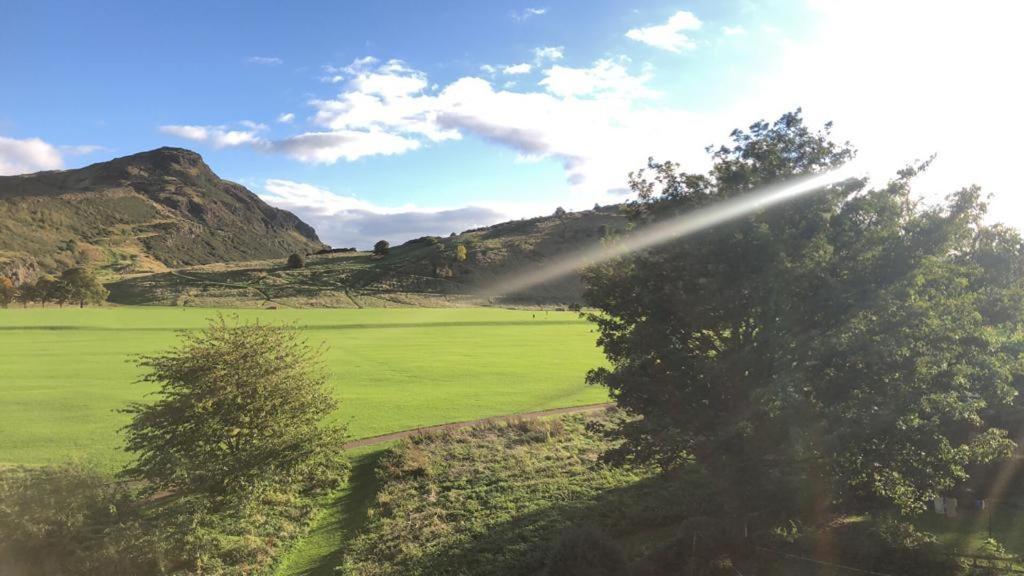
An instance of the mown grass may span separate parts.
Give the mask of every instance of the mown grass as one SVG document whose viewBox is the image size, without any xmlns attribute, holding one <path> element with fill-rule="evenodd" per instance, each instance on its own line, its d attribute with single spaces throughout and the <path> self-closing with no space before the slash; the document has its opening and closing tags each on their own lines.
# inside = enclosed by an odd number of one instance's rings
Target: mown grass
<svg viewBox="0 0 1024 576">
<path fill-rule="evenodd" d="M 426 425 L 603 401 L 606 392 L 583 384 L 586 371 L 602 362 L 591 325 L 571 313 L 474 308 L 462 309 L 235 310 L 228 312 L 246 320 L 295 323 L 313 343 L 325 342 L 329 347 L 325 357 L 341 407 L 334 417 L 349 424 L 351 437 L 358 438 Z M 202 327 L 218 310 L 185 308 L 125 307 L 117 308 L 0 310 L 0 459 L 0 464 L 51 464 L 79 457 L 109 470 L 124 461 L 118 429 L 128 420 L 116 411 L 130 401 L 143 399 L 150 388 L 134 383 L 140 372 L 129 360 L 135 355 L 165 349 L 176 344 L 178 330 Z"/>
</svg>

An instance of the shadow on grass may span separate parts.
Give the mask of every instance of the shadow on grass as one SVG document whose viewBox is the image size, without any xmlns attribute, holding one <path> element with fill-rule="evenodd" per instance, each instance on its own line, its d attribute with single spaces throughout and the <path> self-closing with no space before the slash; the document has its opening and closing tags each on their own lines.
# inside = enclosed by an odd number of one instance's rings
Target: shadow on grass
<svg viewBox="0 0 1024 576">
<path fill-rule="evenodd" d="M 352 466 L 348 483 L 342 492 L 332 498 L 327 504 L 327 508 L 316 522 L 310 531 L 290 552 L 277 576 L 331 576 L 335 574 L 335 567 L 341 564 L 346 545 L 366 523 L 368 510 L 375 497 L 378 487 L 375 471 L 379 460 L 389 445 L 380 445 L 367 448 L 353 455 L 351 461 Z"/>
</svg>

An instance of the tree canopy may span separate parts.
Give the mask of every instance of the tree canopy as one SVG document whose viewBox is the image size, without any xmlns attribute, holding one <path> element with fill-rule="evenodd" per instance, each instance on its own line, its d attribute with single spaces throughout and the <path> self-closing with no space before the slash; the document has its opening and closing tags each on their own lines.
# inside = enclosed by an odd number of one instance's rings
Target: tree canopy
<svg viewBox="0 0 1024 576">
<path fill-rule="evenodd" d="M 185 334 L 182 346 L 162 354 L 142 357 L 138 365 L 147 371 L 141 381 L 159 385 L 158 400 L 152 404 L 134 403 L 125 410 L 133 418 L 126 428 L 127 448 L 136 458 L 123 475 L 146 480 L 150 490 L 171 489 L 182 493 L 222 496 L 246 492 L 266 481 L 278 486 L 301 483 L 311 485 L 338 478 L 346 469 L 338 460 L 344 439 L 344 427 L 322 422 L 337 406 L 328 389 L 319 351 L 308 346 L 292 328 L 255 323 L 235 325 L 220 317 L 203 330 Z"/>
<path fill-rule="evenodd" d="M 924 206 L 911 191 L 911 182 L 927 162 L 904 170 L 884 186 L 872 188 L 865 179 L 851 179 L 706 231 L 589 269 L 585 275 L 586 293 L 610 367 L 593 370 L 588 380 L 608 387 L 620 406 L 641 418 L 618 429 L 626 442 L 616 456 L 657 461 L 666 466 L 693 459 L 712 473 L 739 513 L 838 504 L 863 509 L 894 506 L 909 512 L 964 480 L 970 465 L 1007 455 L 1014 445 L 994 417 L 1013 404 L 1024 379 L 1022 325 L 1024 294 L 1024 244 L 1016 231 L 981 223 L 986 207 L 976 186 L 956 191 L 938 206 Z M 641 226 L 799 176 L 820 173 L 845 163 L 855 154 L 851 146 L 831 141 L 828 126 L 817 132 L 806 128 L 799 111 L 731 133 L 731 144 L 713 151 L 714 167 L 706 174 L 687 174 L 672 162 L 652 162 L 629 179 L 639 199 L 630 207 L 634 224 Z"/>
<path fill-rule="evenodd" d="M 106 300 L 109 292 L 98 279 L 92 269 L 75 267 L 65 270 L 60 277 L 60 292 L 55 299 L 62 303 L 66 301 L 78 302 L 81 308 L 88 304 L 99 304 Z"/>
<path fill-rule="evenodd" d="M 384 240 L 379 240 L 381 241 L 376 242 L 373 249 L 374 253 L 381 256 L 388 254 L 390 249 L 390 245 L 388 241 Z"/>
</svg>

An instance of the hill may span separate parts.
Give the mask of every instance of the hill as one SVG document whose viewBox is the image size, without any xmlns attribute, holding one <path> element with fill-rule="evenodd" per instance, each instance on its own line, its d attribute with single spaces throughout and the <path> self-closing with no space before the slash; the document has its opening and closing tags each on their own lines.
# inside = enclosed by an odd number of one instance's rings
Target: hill
<svg viewBox="0 0 1024 576">
<path fill-rule="evenodd" d="M 74 265 L 95 265 L 114 275 L 163 271 L 176 267 L 221 262 L 284 257 L 293 252 L 315 251 L 323 247 L 313 229 L 289 212 L 271 207 L 243 186 L 219 178 L 196 152 L 177 148 L 162 148 L 76 169 L 0 177 L 0 272 L 22 281 L 44 271 L 53 273 Z"/>
<path fill-rule="evenodd" d="M 355 307 L 386 306 L 438 306 L 497 303 L 481 295 L 484 288 L 501 278 L 534 270 L 559 255 L 599 243 L 604 236 L 626 227 L 626 218 L 619 205 L 592 210 L 519 220 L 467 231 L 446 238 L 427 236 L 391 248 L 383 257 L 366 252 L 309 253 L 304 268 L 290 270 L 281 259 L 187 267 L 171 271 L 128 278 L 108 285 L 111 301 L 124 304 L 172 304 L 206 306 L 249 306 L 273 303 L 289 306 Z M 581 301 L 580 278 L 571 276 L 502 298 L 501 303 L 569 305 Z"/>
</svg>

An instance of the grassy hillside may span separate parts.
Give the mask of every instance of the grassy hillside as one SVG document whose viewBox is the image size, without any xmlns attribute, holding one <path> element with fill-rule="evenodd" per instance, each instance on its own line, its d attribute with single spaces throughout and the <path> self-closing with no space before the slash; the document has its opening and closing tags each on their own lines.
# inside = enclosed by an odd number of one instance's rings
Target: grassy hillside
<svg viewBox="0 0 1024 576">
<path fill-rule="evenodd" d="M 325 360 L 332 375 L 330 383 L 342 406 L 335 417 L 349 423 L 351 436 L 359 438 L 420 426 L 603 401 L 606 391 L 584 385 L 585 371 L 604 362 L 588 323 L 569 313 L 474 309 L 320 310 L 237 311 L 242 319 L 295 323 L 314 344 L 325 342 L 329 347 Z M 204 326 L 216 310 L 166 308 L 67 309 L 0 309 L 0 464 L 49 464 L 80 456 L 109 467 L 122 460 L 118 430 L 128 420 L 115 410 L 144 397 L 150 388 L 133 383 L 140 373 L 130 361 L 133 355 L 166 349 L 177 342 L 176 331 Z"/>
<path fill-rule="evenodd" d="M 86 264 L 102 267 L 113 275 L 159 271 L 192 264 L 284 257 L 293 252 L 313 251 L 322 247 L 313 229 L 288 212 L 271 207 L 242 186 L 218 178 L 197 153 L 182 149 L 163 148 L 74 169 L 0 178 L 0 273 L 22 280 L 41 272 L 54 273 L 71 266 Z"/>
<path fill-rule="evenodd" d="M 377 473 L 379 484 L 358 536 L 351 540 L 340 560 L 339 573 L 352 576 L 471 574 L 478 575 L 542 575 L 553 545 L 567 527 L 596 526 L 619 541 L 622 553 L 632 560 L 645 558 L 687 518 L 699 515 L 714 502 L 695 476 L 659 476 L 651 467 L 615 467 L 599 461 L 598 456 L 610 446 L 604 438 L 586 426 L 592 419 L 577 415 L 552 419 L 495 424 L 444 434 L 423 436 L 404 442 L 378 458 Z"/>
<path fill-rule="evenodd" d="M 366 252 L 310 255 L 303 269 L 288 269 L 283 259 L 189 267 L 168 272 L 132 277 L 110 284 L 111 301 L 124 304 L 147 304 L 213 306 L 256 306 L 271 303 L 286 306 L 356 307 L 439 306 L 494 303 L 480 296 L 481 288 L 504 276 L 533 270 L 560 254 L 598 243 L 608 234 L 626 228 L 626 219 L 617 205 L 600 209 L 508 222 L 444 238 L 427 236 L 393 248 L 382 258 Z M 578 277 L 572 276 L 503 298 L 502 302 L 518 304 L 557 303 L 565 305 L 580 301 L 581 286 Z"/>
</svg>

